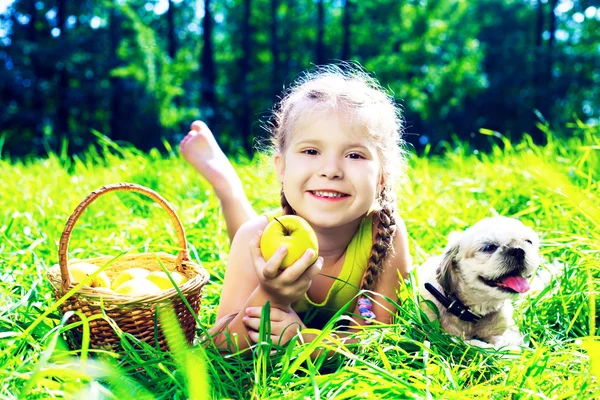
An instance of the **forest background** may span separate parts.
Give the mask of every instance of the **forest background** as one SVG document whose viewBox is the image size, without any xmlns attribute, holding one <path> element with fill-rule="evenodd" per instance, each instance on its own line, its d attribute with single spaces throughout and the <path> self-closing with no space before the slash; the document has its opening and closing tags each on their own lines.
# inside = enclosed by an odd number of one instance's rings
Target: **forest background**
<svg viewBox="0 0 600 400">
<path fill-rule="evenodd" d="M 542 145 L 546 138 L 536 123 L 550 124 L 555 135 L 569 135 L 569 124 L 577 120 L 594 125 L 600 117 L 600 0 L 379 0 L 375 1 L 337 0 L 128 0 L 106 1 L 80 0 L 0 0 L 0 154 L 4 157 L 44 155 L 51 151 L 79 152 L 96 142 L 95 131 L 118 141 L 126 141 L 143 150 L 162 146 L 164 140 L 175 144 L 187 131 L 191 120 L 202 118 L 209 123 L 227 153 L 251 155 L 264 133 L 263 127 L 278 96 L 304 69 L 329 62 L 357 61 L 375 75 L 391 92 L 404 111 L 406 139 L 418 150 L 457 137 L 481 149 L 488 140 L 477 133 L 483 128 L 497 131 L 515 141 L 525 132 Z"/>
</svg>

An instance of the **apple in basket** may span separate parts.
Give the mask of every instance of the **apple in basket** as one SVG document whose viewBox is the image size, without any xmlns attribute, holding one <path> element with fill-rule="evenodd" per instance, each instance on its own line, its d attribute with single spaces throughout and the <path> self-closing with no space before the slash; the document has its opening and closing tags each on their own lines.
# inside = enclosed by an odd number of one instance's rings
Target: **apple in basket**
<svg viewBox="0 0 600 400">
<path fill-rule="evenodd" d="M 145 278 L 149 275 L 149 271 L 143 268 L 130 268 L 125 270 L 118 275 L 114 280 L 111 287 L 115 290 L 122 284 L 127 281 L 137 278 Z"/>
<path fill-rule="evenodd" d="M 153 271 L 145 278 L 158 286 L 161 290 L 165 290 L 169 289 L 173 287 L 173 285 L 166 273 L 162 271 Z M 174 282 L 179 286 L 187 281 L 186 277 L 180 273 L 176 271 L 172 271 L 170 274 Z"/>
<path fill-rule="evenodd" d="M 133 295 L 137 296 L 140 295 L 149 294 L 161 291 L 161 290 L 157 285 L 145 278 L 138 277 L 127 281 L 118 286 L 115 290 L 117 293 L 127 295 Z"/>
<path fill-rule="evenodd" d="M 76 284 L 85 280 L 92 274 L 97 271 L 99 267 L 93 264 L 83 262 L 73 263 L 74 264 L 69 265 L 69 275 L 72 282 Z M 102 271 L 91 279 L 92 280 L 86 284 L 92 287 L 110 288 L 111 286 L 110 280 L 106 272 Z"/>
<path fill-rule="evenodd" d="M 318 256 L 318 242 L 316 234 L 308 222 L 300 216 L 294 215 L 285 215 L 274 219 L 268 224 L 263 232 L 260 243 L 261 252 L 266 261 L 270 259 L 280 247 L 286 247 L 288 251 L 281 264 L 281 269 L 287 268 L 299 259 L 305 253 L 307 249 L 313 249 L 315 254 L 312 260 L 311 264 L 317 260 Z"/>
</svg>

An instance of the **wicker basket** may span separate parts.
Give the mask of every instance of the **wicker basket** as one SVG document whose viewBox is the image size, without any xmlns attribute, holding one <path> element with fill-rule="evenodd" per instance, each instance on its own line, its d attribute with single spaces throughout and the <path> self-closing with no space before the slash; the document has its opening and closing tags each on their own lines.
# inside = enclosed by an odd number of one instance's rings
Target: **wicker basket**
<svg viewBox="0 0 600 400">
<path fill-rule="evenodd" d="M 160 262 L 170 271 L 178 271 L 188 279 L 179 288 L 196 314 L 198 313 L 202 288 L 208 280 L 209 275 L 206 270 L 189 259 L 185 234 L 181 222 L 173 209 L 163 197 L 149 189 L 132 183 L 119 183 L 101 187 L 90 194 L 80 203 L 68 220 L 62 235 L 59 248 L 59 264 L 50 268 L 47 274 L 57 299 L 63 297 L 65 293 L 74 287 L 68 272 L 67 253 L 70 236 L 74 225 L 85 209 L 99 196 L 109 192 L 121 190 L 141 193 L 156 201 L 165 209 L 176 228 L 180 251 L 177 256 L 165 253 L 148 253 L 123 255 L 104 270 L 112 281 L 121 271 L 135 267 L 142 267 L 151 271 L 162 270 Z M 60 305 L 63 314 L 69 311 L 79 311 L 88 317 L 102 313 L 102 307 L 106 314 L 122 331 L 130 333 L 140 340 L 154 345 L 157 341 L 161 349 L 166 349 L 166 342 L 159 326 L 155 328 L 157 306 L 172 304 L 187 339 L 191 344 L 196 332 L 196 321 L 175 288 L 139 296 L 123 295 L 107 289 L 84 286 Z M 108 320 L 103 318 L 90 321 L 90 348 L 117 350 L 121 349 L 120 340 Z M 100 267 L 113 260 L 113 255 L 77 261 L 94 264 Z M 80 346 L 80 332 L 71 332 L 69 340 L 71 346 Z"/>
</svg>

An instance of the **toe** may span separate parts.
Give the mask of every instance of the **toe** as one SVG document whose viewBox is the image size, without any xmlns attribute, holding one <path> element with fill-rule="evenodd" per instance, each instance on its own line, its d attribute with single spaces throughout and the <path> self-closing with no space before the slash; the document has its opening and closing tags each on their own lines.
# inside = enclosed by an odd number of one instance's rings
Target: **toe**
<svg viewBox="0 0 600 400">
<path fill-rule="evenodd" d="M 199 132 L 192 130 L 181 140 L 180 145 L 181 146 L 183 146 L 188 142 L 195 136 L 199 134 L 197 133 Z"/>
<path fill-rule="evenodd" d="M 203 121 L 197 120 L 191 124 L 191 129 L 198 132 L 205 129 L 208 129 L 206 124 Z"/>
</svg>

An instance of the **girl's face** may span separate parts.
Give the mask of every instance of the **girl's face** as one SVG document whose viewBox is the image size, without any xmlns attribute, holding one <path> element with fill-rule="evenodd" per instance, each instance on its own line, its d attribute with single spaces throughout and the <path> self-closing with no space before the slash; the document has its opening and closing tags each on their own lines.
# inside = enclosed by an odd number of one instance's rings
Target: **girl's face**
<svg viewBox="0 0 600 400">
<path fill-rule="evenodd" d="M 356 221 L 369 211 L 374 202 L 380 186 L 380 161 L 375 147 L 366 139 L 364 129 L 360 126 L 346 124 L 341 120 L 342 116 L 332 112 L 307 120 L 301 120 L 291 132 L 287 149 L 284 154 L 279 153 L 275 155 L 275 163 L 278 175 L 283 184 L 284 193 L 289 203 L 295 211 L 315 227 L 330 228 L 342 226 Z"/>
</svg>

